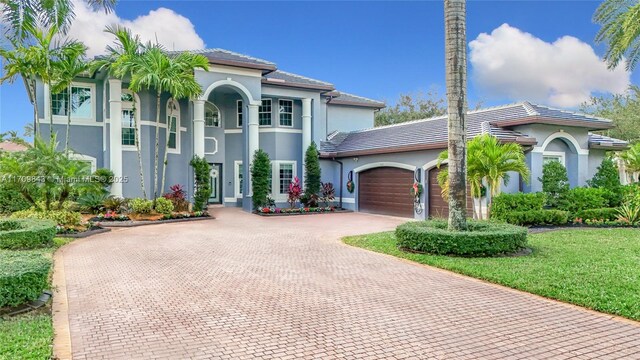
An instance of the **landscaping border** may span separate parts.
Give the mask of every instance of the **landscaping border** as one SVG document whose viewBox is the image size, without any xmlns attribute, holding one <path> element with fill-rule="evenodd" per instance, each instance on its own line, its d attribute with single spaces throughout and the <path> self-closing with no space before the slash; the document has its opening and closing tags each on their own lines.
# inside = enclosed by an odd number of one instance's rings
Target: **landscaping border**
<svg viewBox="0 0 640 360">
<path fill-rule="evenodd" d="M 253 214 L 265 217 L 271 217 L 288 216 L 311 215 L 329 214 L 354 212 L 353 210 L 345 209 L 336 210 L 331 211 L 320 211 L 322 212 L 314 211 L 303 212 L 281 213 L 265 213 L 254 211 Z"/>
<path fill-rule="evenodd" d="M 197 221 L 212 220 L 217 219 L 213 216 L 209 215 L 209 216 L 194 217 L 186 218 L 175 219 L 159 220 L 149 220 L 127 221 L 98 222 L 97 224 L 102 227 L 109 228 L 124 228 L 141 226 L 152 225 L 157 225 L 169 223 L 184 222 Z"/>
<path fill-rule="evenodd" d="M 98 234 L 99 234 L 111 231 L 111 230 L 112 229 L 108 228 L 101 227 L 97 229 L 88 230 L 80 232 L 74 233 L 65 233 L 58 234 L 55 236 L 59 237 L 70 238 L 83 238 Z"/>
</svg>

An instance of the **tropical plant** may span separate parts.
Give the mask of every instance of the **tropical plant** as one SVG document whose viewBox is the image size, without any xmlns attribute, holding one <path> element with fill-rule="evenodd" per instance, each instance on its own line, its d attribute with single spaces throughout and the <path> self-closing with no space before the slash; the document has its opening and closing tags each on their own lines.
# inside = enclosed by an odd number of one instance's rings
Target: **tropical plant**
<svg viewBox="0 0 640 360">
<path fill-rule="evenodd" d="M 77 200 L 78 204 L 85 210 L 90 212 L 94 214 L 97 214 L 104 209 L 104 204 L 108 197 L 108 194 L 105 192 L 87 192 L 87 193 L 80 195 Z"/>
<path fill-rule="evenodd" d="M 169 215 L 173 212 L 174 208 L 173 204 L 170 200 L 163 197 L 161 197 L 156 200 L 156 211 L 164 215 Z"/>
<path fill-rule="evenodd" d="M 561 196 L 567 192 L 568 192 L 570 187 L 566 168 L 558 161 L 549 161 L 543 165 L 543 171 L 542 178 L 537 179 L 542 182 L 542 190 L 546 195 L 547 206 L 556 207 Z"/>
<path fill-rule="evenodd" d="M 121 213 L 126 211 L 128 206 L 129 199 L 117 197 L 118 196 L 108 196 L 103 202 L 103 207 L 108 211 L 116 213 Z"/>
<path fill-rule="evenodd" d="M 521 146 L 515 143 L 500 143 L 497 138 L 488 134 L 484 134 L 476 137 L 469 141 L 467 147 L 468 151 L 467 158 L 467 177 L 470 184 L 471 194 L 474 198 L 478 198 L 482 197 L 483 181 L 489 185 L 489 191 L 492 199 L 497 196 L 500 192 L 501 183 L 507 184 L 510 179 L 509 172 L 517 172 L 527 183 L 529 175 L 529 170 L 526 164 L 524 153 Z M 443 191 L 448 188 L 448 172 L 441 171 L 438 178 L 439 182 L 443 185 Z M 448 151 L 441 153 L 438 159 L 439 163 L 448 158 Z M 480 219 L 482 212 L 480 208 L 479 215 Z"/>
<path fill-rule="evenodd" d="M 194 168 L 195 180 L 194 211 L 205 211 L 206 209 L 208 200 L 211 194 L 210 179 L 210 166 L 205 157 L 200 157 L 195 155 L 189 164 Z"/>
<path fill-rule="evenodd" d="M 609 68 L 615 68 L 622 59 L 626 60 L 626 71 L 632 71 L 640 58 L 640 3 L 636 0 L 605 0 L 598 8 L 594 15 L 594 21 L 602 26 L 596 37 L 596 43 L 607 43 L 607 48 L 604 57 L 608 64 Z"/>
<path fill-rule="evenodd" d="M 268 196 L 270 192 L 271 166 L 271 162 L 267 153 L 261 149 L 257 149 L 254 154 L 250 169 L 251 173 L 251 179 L 253 192 L 252 199 L 254 209 L 258 209 L 260 207 L 266 206 Z"/>
<path fill-rule="evenodd" d="M 605 197 L 608 201 L 610 207 L 616 207 L 622 204 L 623 191 L 620 180 L 619 172 L 617 167 L 612 158 L 606 156 L 596 170 L 597 171 L 593 178 L 587 181 L 587 183 L 590 187 L 603 189 L 605 192 Z"/>
<path fill-rule="evenodd" d="M 119 26 L 108 27 L 104 30 L 116 38 L 114 45 L 109 45 L 106 49 L 108 55 L 91 63 L 91 72 L 102 71 L 107 71 L 109 75 L 113 76 L 120 79 L 131 76 L 145 49 L 138 35 L 133 36 L 129 29 Z M 135 143 L 138 160 L 138 166 L 140 177 L 140 185 L 143 197 L 147 197 L 145 185 L 142 156 L 140 146 L 140 139 L 139 131 L 134 131 Z M 133 112 L 136 113 L 135 107 L 137 106 L 135 92 L 131 87 L 128 88 L 134 92 L 133 100 L 134 104 Z M 134 128 L 138 129 L 138 119 L 134 115 Z"/>
<path fill-rule="evenodd" d="M 107 168 L 98 168 L 92 175 L 94 181 L 98 183 L 101 186 L 106 189 L 114 182 L 114 175 L 113 171 Z"/>
<path fill-rule="evenodd" d="M 156 118 L 154 164 L 154 179 L 153 183 L 154 193 L 154 202 L 158 195 L 158 182 L 159 136 L 161 105 L 161 96 L 164 91 L 168 92 L 174 100 L 198 96 L 203 91 L 200 85 L 195 79 L 193 70 L 197 68 L 208 71 L 208 59 L 202 55 L 185 52 L 181 52 L 176 55 L 169 55 L 159 44 L 148 45 L 134 67 L 131 79 L 130 88 L 134 91 L 138 92 L 144 88 L 156 91 Z M 167 143 L 165 147 L 163 172 L 161 188 L 163 190 L 166 171 L 170 123 L 172 117 L 168 118 L 166 130 Z"/>
<path fill-rule="evenodd" d="M 90 67 L 90 63 L 84 60 L 87 48 L 84 44 L 78 44 L 73 50 L 65 51 L 62 54 L 54 69 L 54 78 L 56 82 L 52 88 L 52 93 L 62 93 L 66 92 L 67 97 L 66 102 L 66 108 L 67 122 L 65 136 L 65 152 L 69 152 L 69 143 L 71 119 L 71 115 L 74 109 L 77 105 L 73 101 L 71 84 L 76 77 L 88 71 Z"/>
<path fill-rule="evenodd" d="M 18 76 L 22 77 L 29 97 L 33 101 L 34 121 L 34 132 L 39 133 L 39 110 L 37 105 L 37 93 L 36 89 L 38 68 L 30 55 L 32 49 L 17 44 L 13 50 L 0 48 L 0 55 L 4 60 L 3 68 L 4 70 L 4 75 L 0 80 L 0 85 L 6 82 L 13 83 Z"/>
<path fill-rule="evenodd" d="M 332 183 L 330 182 L 326 182 L 328 183 L 322 183 L 321 198 L 327 208 L 331 202 L 335 199 L 335 189 Z"/>
<path fill-rule="evenodd" d="M 640 142 L 635 144 L 628 149 L 620 154 L 620 157 L 624 163 L 626 172 L 628 173 L 633 182 L 639 182 L 638 175 L 640 171 Z"/>
<path fill-rule="evenodd" d="M 300 182 L 298 177 L 296 176 L 293 180 L 289 185 L 288 194 L 288 201 L 290 205 L 291 208 L 294 208 L 295 204 L 300 198 L 302 194 L 302 190 L 300 186 Z"/>
<path fill-rule="evenodd" d="M 621 206 L 618 210 L 617 216 L 619 220 L 627 223 L 632 225 L 636 225 L 640 223 L 640 205 L 632 203 L 626 203 Z"/>
<path fill-rule="evenodd" d="M 163 195 L 163 197 L 169 200 L 173 203 L 175 211 L 184 211 L 188 210 L 188 202 L 186 198 L 187 194 L 182 185 L 178 184 L 173 184 L 175 185 L 170 186 L 170 192 Z"/>
<path fill-rule="evenodd" d="M 311 143 L 305 152 L 305 163 L 304 161 L 305 175 L 304 182 L 305 194 L 312 195 L 316 195 L 320 193 L 321 187 L 321 171 L 319 159 L 319 153 L 315 142 L 311 142 Z"/>
<path fill-rule="evenodd" d="M 448 226 L 450 230 L 466 230 L 466 139 L 467 83 L 466 71 L 467 67 L 466 50 L 467 46 L 466 39 L 466 0 L 444 0 L 444 7 L 445 22 L 446 86 L 448 117 L 448 142 L 449 162 L 448 166 L 449 182 L 449 196 L 448 200 L 449 210 Z"/>
<path fill-rule="evenodd" d="M 130 211 L 135 214 L 149 214 L 152 212 L 153 208 L 153 201 L 147 199 L 141 198 L 134 198 L 129 201 L 129 203 Z"/>
</svg>

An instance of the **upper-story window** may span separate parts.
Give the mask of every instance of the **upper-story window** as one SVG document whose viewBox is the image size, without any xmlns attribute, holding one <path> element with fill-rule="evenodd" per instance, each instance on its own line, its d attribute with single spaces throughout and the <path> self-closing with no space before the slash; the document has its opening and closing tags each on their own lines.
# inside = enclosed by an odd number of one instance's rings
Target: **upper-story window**
<svg viewBox="0 0 640 360">
<path fill-rule="evenodd" d="M 280 126 L 284 126 L 289 127 L 293 126 L 293 100 L 279 100 L 279 120 Z"/>
<path fill-rule="evenodd" d="M 258 116 L 259 114 L 259 125 L 262 126 L 271 126 L 272 110 L 272 100 L 270 99 L 262 99 L 261 104 L 259 107 Z"/>
<path fill-rule="evenodd" d="M 210 127 L 220 127 L 220 112 L 218 108 L 214 104 L 207 102 L 205 104 L 205 126 Z"/>
<path fill-rule="evenodd" d="M 237 125 L 238 127 L 242 127 L 243 125 L 243 101 L 241 100 L 237 100 Z"/>
<path fill-rule="evenodd" d="M 51 100 L 52 114 L 59 116 L 68 116 L 68 112 L 70 108 L 72 118 L 83 118 L 88 119 L 92 118 L 92 88 L 88 86 L 72 85 L 71 88 L 71 100 L 69 105 L 69 88 L 65 89 L 59 93 L 51 93 Z"/>
<path fill-rule="evenodd" d="M 133 93 L 128 90 L 122 90 L 121 97 L 121 103 L 122 141 L 122 145 L 129 146 L 135 146 L 136 142 L 137 122 L 137 112 Z"/>
<path fill-rule="evenodd" d="M 167 103 L 167 119 L 168 139 L 167 144 L 169 151 L 174 150 L 173 152 L 179 152 L 180 144 L 180 134 L 179 130 L 180 126 L 180 111 L 179 104 L 174 99 L 169 99 Z"/>
</svg>

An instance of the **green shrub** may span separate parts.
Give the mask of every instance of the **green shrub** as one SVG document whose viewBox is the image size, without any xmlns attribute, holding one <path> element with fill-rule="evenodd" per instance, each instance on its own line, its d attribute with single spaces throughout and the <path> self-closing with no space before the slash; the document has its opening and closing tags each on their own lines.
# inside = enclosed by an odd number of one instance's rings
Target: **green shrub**
<svg viewBox="0 0 640 360">
<path fill-rule="evenodd" d="M 546 195 L 546 205 L 553 207 L 557 206 L 560 197 L 568 191 L 570 187 L 566 168 L 558 161 L 551 161 L 543 164 L 543 173 L 542 178 L 537 179 L 542 182 L 542 190 Z"/>
<path fill-rule="evenodd" d="M 108 210 L 119 213 L 124 212 L 127 210 L 129 199 L 125 198 L 121 198 L 116 196 L 110 196 L 105 199 L 103 203 L 103 207 L 107 210 Z"/>
<path fill-rule="evenodd" d="M 640 205 L 640 183 L 636 183 L 632 184 L 626 185 L 622 187 L 623 201 L 623 203 L 627 204 L 630 203 L 638 204 L 639 207 Z"/>
<path fill-rule="evenodd" d="M 24 210 L 29 208 L 32 206 L 22 195 L 16 188 L 5 184 L 0 184 L 0 214 L 10 214 L 16 211 Z"/>
<path fill-rule="evenodd" d="M 210 186 L 210 166 L 205 158 L 203 157 L 194 156 L 190 163 L 190 164 L 194 169 L 195 184 L 194 205 L 194 211 L 201 211 L 206 210 L 207 204 L 212 190 Z"/>
<path fill-rule="evenodd" d="M 613 221 L 617 220 L 618 216 L 618 208 L 600 208 L 598 209 L 590 209 L 577 211 L 574 215 L 574 219 L 590 220 L 607 221 Z"/>
<path fill-rule="evenodd" d="M 53 245 L 53 239 L 56 233 L 55 223 L 49 220 L 27 219 L 0 219 L 0 249 L 32 249 L 49 246 Z"/>
<path fill-rule="evenodd" d="M 165 215 L 169 215 L 173 212 L 174 208 L 174 207 L 173 203 L 169 200 L 163 197 L 159 197 L 161 198 L 156 199 L 156 210 L 157 212 Z"/>
<path fill-rule="evenodd" d="M 559 199 L 557 209 L 567 211 L 574 214 L 582 210 L 602 208 L 608 206 L 608 202 L 605 197 L 605 190 L 597 188 L 585 188 L 581 187 L 572 189 L 562 195 Z"/>
<path fill-rule="evenodd" d="M 79 212 L 75 212 L 66 210 L 57 210 L 39 211 L 32 208 L 30 209 L 16 212 L 11 215 L 11 218 L 24 219 L 32 219 L 53 220 L 57 225 L 65 227 L 82 225 L 82 216 Z"/>
<path fill-rule="evenodd" d="M 268 205 L 267 204 L 267 198 L 270 192 L 271 168 L 271 162 L 267 153 L 261 149 L 259 149 L 254 153 L 253 162 L 251 166 L 251 177 L 253 193 L 252 200 L 254 209 Z"/>
<path fill-rule="evenodd" d="M 52 264 L 51 260 L 36 252 L 24 251 L 0 251 L 0 288 L 0 308 L 7 307 L 17 306 L 38 298 L 42 291 L 48 288 L 48 275 Z"/>
<path fill-rule="evenodd" d="M 445 255 L 449 254 L 469 256 L 487 256 L 505 253 L 513 253 L 527 246 L 527 229 L 512 225 L 500 223 L 467 221 L 468 231 L 449 231 L 447 220 L 431 220 L 426 221 L 409 222 L 397 227 L 395 231 L 399 247 L 407 250 Z"/>
<path fill-rule="evenodd" d="M 319 154 L 315 142 L 311 142 L 310 146 L 306 149 L 305 156 L 304 171 L 305 175 L 304 180 L 304 192 L 311 200 L 313 195 L 319 195 L 321 188 L 321 171 L 319 159 Z"/>
<path fill-rule="evenodd" d="M 91 175 L 93 175 L 94 181 L 98 182 L 103 188 L 107 188 L 108 187 L 113 183 L 114 179 L 114 175 L 113 171 L 107 168 L 99 168 Z"/>
<path fill-rule="evenodd" d="M 78 197 L 77 201 L 80 206 L 82 210 L 88 211 L 94 214 L 98 213 L 104 209 L 104 203 L 108 196 L 107 191 L 101 191 L 99 192 L 88 192 Z"/>
<path fill-rule="evenodd" d="M 556 226 L 565 225 L 569 222 L 570 213 L 566 211 L 556 210 L 530 210 L 528 211 L 518 211 L 507 213 L 501 220 L 502 220 L 510 224 L 524 226 L 533 226 L 552 225 Z"/>
<path fill-rule="evenodd" d="M 130 211 L 135 214 L 148 214 L 152 212 L 153 208 L 153 202 L 154 201 L 141 198 L 134 198 L 129 201 L 129 203 Z"/>
<path fill-rule="evenodd" d="M 507 215 L 512 212 L 536 210 L 542 210 L 545 202 L 545 195 L 542 193 L 522 193 L 508 194 L 502 193 L 492 199 L 491 206 L 491 218 L 501 220 Z"/>
</svg>

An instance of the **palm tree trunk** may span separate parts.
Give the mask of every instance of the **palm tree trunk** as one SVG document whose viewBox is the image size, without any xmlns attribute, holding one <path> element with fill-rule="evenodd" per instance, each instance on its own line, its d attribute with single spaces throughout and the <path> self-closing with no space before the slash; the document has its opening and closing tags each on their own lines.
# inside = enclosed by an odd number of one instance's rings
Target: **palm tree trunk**
<svg viewBox="0 0 640 360">
<path fill-rule="evenodd" d="M 65 152 L 68 156 L 69 140 L 70 133 L 71 113 L 72 109 L 71 108 L 71 101 L 72 97 L 71 92 L 71 86 L 69 86 L 67 90 L 68 90 L 68 97 L 67 102 L 68 100 L 67 109 L 67 124 L 66 128 L 65 145 Z"/>
<path fill-rule="evenodd" d="M 153 206 L 155 208 L 157 196 L 158 188 L 158 171 L 159 149 L 159 137 L 160 115 L 161 92 L 160 88 L 157 93 L 156 116 L 155 141 L 154 164 L 154 178 L 153 187 L 154 191 Z"/>
<path fill-rule="evenodd" d="M 173 116 L 173 103 L 170 107 L 170 112 L 167 116 L 167 126 L 165 130 L 166 136 L 166 142 L 164 150 L 163 163 L 163 167 L 162 174 L 160 192 L 164 191 L 167 164 L 168 162 L 168 152 L 170 136 L 170 130 L 172 123 L 173 119 L 172 114 Z M 176 134 L 176 147 L 177 145 L 177 132 Z M 176 130 L 179 131 L 179 129 Z"/>
<path fill-rule="evenodd" d="M 139 133 L 138 120 L 136 114 L 136 105 L 137 107 L 135 94 L 134 92 L 133 98 L 134 108 L 133 107 L 134 119 L 134 127 L 135 131 L 134 132 L 136 148 L 139 165 L 141 188 L 143 194 L 143 198 L 147 198 L 144 179 L 143 166 L 140 144 L 140 137 Z"/>
<path fill-rule="evenodd" d="M 50 136 L 50 141 L 52 145 L 54 140 L 53 124 L 53 120 L 52 107 L 50 102 L 49 110 L 49 114 Z M 49 80 L 48 84 L 50 91 L 51 89 L 51 83 Z"/>
<path fill-rule="evenodd" d="M 466 228 L 466 123 L 465 119 L 466 109 L 466 0 L 445 0 L 445 44 L 446 66 L 446 85 L 448 108 L 448 146 L 449 164 L 448 168 L 449 178 L 449 212 L 448 225 L 450 230 L 462 230 Z"/>
<path fill-rule="evenodd" d="M 34 137 L 35 137 L 37 133 L 38 137 L 40 134 L 39 117 L 39 113 L 37 99 L 37 92 L 35 87 L 35 83 L 30 80 L 27 81 L 29 90 L 31 92 L 34 103 L 34 115 L 35 119 L 34 128 Z"/>
<path fill-rule="evenodd" d="M 482 209 L 482 196 L 481 196 L 479 197 L 478 198 L 478 218 L 479 220 L 483 220 Z"/>
</svg>

